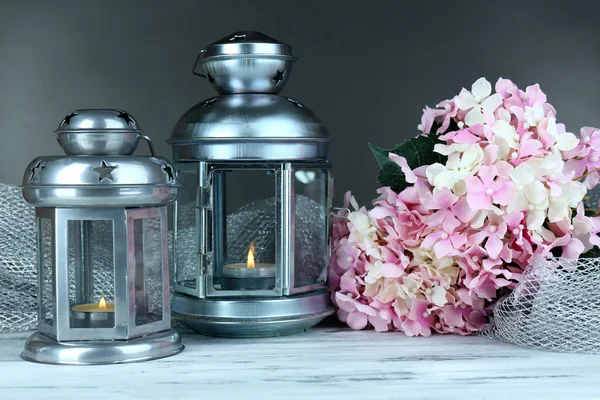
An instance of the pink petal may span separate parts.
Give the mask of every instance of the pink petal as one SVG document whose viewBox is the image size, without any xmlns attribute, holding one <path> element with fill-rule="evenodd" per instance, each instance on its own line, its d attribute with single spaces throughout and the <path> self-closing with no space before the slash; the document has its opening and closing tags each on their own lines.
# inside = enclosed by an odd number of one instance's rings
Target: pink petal
<svg viewBox="0 0 600 400">
<path fill-rule="evenodd" d="M 477 173 L 486 188 L 491 187 L 494 183 L 494 178 L 495 178 L 497 174 L 497 170 L 495 166 L 490 166 L 482 165 Z"/>
<path fill-rule="evenodd" d="M 463 196 L 452 208 L 452 212 L 458 217 L 460 221 L 465 222 L 469 222 L 475 216 L 476 212 L 469 207 L 468 200 Z"/>
<path fill-rule="evenodd" d="M 528 103 L 532 105 L 536 103 L 542 103 L 540 104 L 546 103 L 547 99 L 547 97 L 542 91 L 538 83 L 534 85 L 530 86 L 529 85 L 526 89 L 527 99 Z"/>
<path fill-rule="evenodd" d="M 433 201 L 437 203 L 440 209 L 445 209 L 450 207 L 458 201 L 458 197 L 452 193 L 450 189 L 444 187 L 433 195 Z"/>
<path fill-rule="evenodd" d="M 443 314 L 445 322 L 450 326 L 457 327 L 463 327 L 464 323 L 460 309 L 452 305 L 448 305 L 443 307 Z"/>
<path fill-rule="evenodd" d="M 485 148 L 484 150 L 483 163 L 485 165 L 491 165 L 495 162 L 497 158 L 497 154 L 499 149 L 497 145 L 488 144 Z"/>
<path fill-rule="evenodd" d="M 585 251 L 585 247 L 581 241 L 573 237 L 563 249 L 562 257 L 572 259 L 577 259 Z"/>
<path fill-rule="evenodd" d="M 505 206 L 509 204 L 512 200 L 514 196 L 514 187 L 512 183 L 506 182 L 496 189 L 493 194 L 493 199 L 495 203 Z"/>
<path fill-rule="evenodd" d="M 397 278 L 404 275 L 405 274 L 404 267 L 402 266 L 391 263 L 385 263 L 381 265 L 380 271 L 383 277 L 388 278 Z"/>
<path fill-rule="evenodd" d="M 340 288 L 343 292 L 350 293 L 357 297 L 361 295 L 360 294 L 357 287 L 357 282 L 353 268 L 342 275 L 340 282 Z"/>
<path fill-rule="evenodd" d="M 450 240 L 446 239 L 447 240 L 442 240 L 437 242 L 434 246 L 434 248 L 435 254 L 438 259 L 440 259 L 451 253 L 454 249 L 451 244 Z"/>
<path fill-rule="evenodd" d="M 356 311 L 354 311 L 349 314 L 346 321 L 349 327 L 355 330 L 360 330 L 364 329 L 367 325 L 368 321 L 368 319 L 367 315 Z"/>
<path fill-rule="evenodd" d="M 485 311 L 472 311 L 469 315 L 468 322 L 473 325 L 475 329 L 480 330 L 484 328 L 487 323 L 486 319 L 486 315 Z"/>
<path fill-rule="evenodd" d="M 486 243 L 485 247 L 488 252 L 490 257 L 493 259 L 497 259 L 501 251 L 502 251 L 503 245 L 502 241 L 496 236 L 494 235 L 490 235 Z"/>
<path fill-rule="evenodd" d="M 341 309 L 349 313 L 355 311 L 356 309 L 356 300 L 353 299 L 347 295 L 338 292 L 335 293 L 335 298 L 337 306 Z"/>
<path fill-rule="evenodd" d="M 485 192 L 471 192 L 467 194 L 467 200 L 469 205 L 471 209 L 475 211 L 484 210 L 492 210 L 492 205 L 490 200 L 490 196 Z"/>
<path fill-rule="evenodd" d="M 389 323 L 384 319 L 378 316 L 369 316 L 368 318 L 368 322 L 373 326 L 376 332 L 384 332 L 389 330 Z"/>
<path fill-rule="evenodd" d="M 401 169 L 405 176 L 405 180 L 409 183 L 414 183 L 417 181 L 417 177 L 409 166 L 405 158 L 394 153 L 389 153 L 388 156 L 389 158 L 401 167 Z"/>
<path fill-rule="evenodd" d="M 460 227 L 460 221 L 454 217 L 454 216 L 451 212 L 447 212 L 446 216 L 442 225 L 443 230 L 449 234 L 451 234 L 459 225 Z"/>
<path fill-rule="evenodd" d="M 482 181 L 478 178 L 474 176 L 470 176 L 465 179 L 467 186 L 469 192 L 484 192 L 487 188 Z"/>
<path fill-rule="evenodd" d="M 375 207 L 371 210 L 369 212 L 370 215 L 376 219 L 382 219 L 388 217 L 394 216 L 397 214 L 396 213 L 393 209 L 379 206 L 380 207 Z"/>
<path fill-rule="evenodd" d="M 540 141 L 532 139 L 528 139 L 530 140 L 523 140 L 520 147 L 519 152 L 520 157 L 526 157 L 530 156 L 535 155 L 540 151 L 538 150 L 542 147 L 542 143 Z"/>
<path fill-rule="evenodd" d="M 468 130 L 464 129 L 459 131 L 458 132 L 453 138 L 454 143 L 468 144 L 472 144 L 476 143 L 480 141 L 480 138 L 472 134 L 471 134 Z"/>
</svg>

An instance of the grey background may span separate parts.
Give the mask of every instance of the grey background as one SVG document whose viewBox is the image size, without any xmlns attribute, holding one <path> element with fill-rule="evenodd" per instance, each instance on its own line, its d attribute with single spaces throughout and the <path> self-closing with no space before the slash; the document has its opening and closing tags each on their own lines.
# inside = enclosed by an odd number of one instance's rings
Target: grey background
<svg viewBox="0 0 600 400">
<path fill-rule="evenodd" d="M 375 197 L 377 166 L 366 145 L 369 140 L 387 148 L 417 133 L 422 107 L 450 97 L 483 75 L 493 82 L 500 76 L 511 78 L 522 87 L 539 82 L 570 131 L 578 132 L 582 125 L 600 125 L 598 110 L 600 90 L 598 77 L 600 62 L 597 16 L 600 6 L 596 1 L 326 1 L 293 1 L 289 0 L 237 1 L 115 1 L 7 1 L 0 2 L 0 182 L 18 184 L 28 162 L 35 156 L 62 153 L 52 133 L 64 115 L 74 108 L 122 108 L 132 113 L 156 143 L 160 154 L 170 156 L 170 149 L 164 142 L 178 118 L 191 106 L 215 94 L 209 84 L 189 72 L 201 47 L 236 30 L 258 30 L 292 45 L 299 59 L 284 94 L 308 104 L 325 121 L 335 142 L 330 153 L 336 177 L 336 201 L 339 205 L 344 190 L 352 189 L 364 205 Z"/>
</svg>

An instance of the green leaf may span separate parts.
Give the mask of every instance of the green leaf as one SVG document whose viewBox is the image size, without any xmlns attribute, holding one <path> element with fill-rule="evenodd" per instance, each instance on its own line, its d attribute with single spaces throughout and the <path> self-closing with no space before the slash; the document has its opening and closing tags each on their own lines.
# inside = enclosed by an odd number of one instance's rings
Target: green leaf
<svg viewBox="0 0 600 400">
<path fill-rule="evenodd" d="M 393 153 L 405 158 L 411 169 L 417 168 L 421 166 L 437 163 L 446 164 L 447 157 L 433 151 L 436 144 L 440 143 L 444 143 L 439 139 L 439 135 L 431 134 L 430 135 L 413 137 L 392 149 L 388 150 L 369 143 L 370 149 L 381 167 L 378 177 L 379 183 L 384 186 L 388 186 L 394 191 L 398 193 L 410 185 L 405 179 L 405 176 L 400 167 L 388 157 L 389 153 Z"/>
<path fill-rule="evenodd" d="M 388 157 L 389 151 L 369 143 L 370 148 L 381 168 L 377 177 L 379 183 L 384 186 L 389 186 L 394 191 L 398 193 L 400 192 L 409 185 L 405 180 L 405 176 L 398 164 L 397 164 Z"/>
</svg>

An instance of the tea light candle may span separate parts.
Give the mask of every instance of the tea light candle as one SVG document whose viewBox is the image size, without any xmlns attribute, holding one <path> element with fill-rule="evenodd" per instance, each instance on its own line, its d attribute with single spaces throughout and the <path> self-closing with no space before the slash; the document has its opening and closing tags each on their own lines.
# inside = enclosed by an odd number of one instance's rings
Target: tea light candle
<svg viewBox="0 0 600 400">
<path fill-rule="evenodd" d="M 254 256 L 254 246 L 252 243 L 248 255 L 247 263 L 234 263 L 225 265 L 222 272 L 222 287 L 226 290 L 261 290 L 273 288 L 276 269 L 275 264 L 265 263 L 255 263 Z"/>
<path fill-rule="evenodd" d="M 82 328 L 109 328 L 114 327 L 114 302 L 107 302 L 103 295 L 98 303 L 91 303 L 78 305 L 71 307 L 71 318 L 73 327 Z"/>
</svg>

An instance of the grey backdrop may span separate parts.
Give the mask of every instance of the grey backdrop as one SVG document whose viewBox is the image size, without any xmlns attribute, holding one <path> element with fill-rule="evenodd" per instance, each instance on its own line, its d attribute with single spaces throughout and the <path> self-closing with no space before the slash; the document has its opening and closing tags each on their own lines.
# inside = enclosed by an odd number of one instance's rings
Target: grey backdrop
<svg viewBox="0 0 600 400">
<path fill-rule="evenodd" d="M 134 1 L 0 0 L 0 182 L 18 184 L 28 162 L 37 155 L 61 154 L 52 132 L 64 115 L 74 108 L 122 108 L 132 113 L 155 141 L 160 154 L 170 156 L 170 148 L 164 143 L 177 119 L 192 105 L 215 94 L 209 84 L 189 72 L 201 47 L 236 30 L 258 30 L 292 45 L 299 59 L 284 94 L 308 104 L 325 121 L 335 142 L 331 154 L 336 180 L 336 195 L 338 204 L 344 191 L 351 188 L 363 204 L 375 197 L 377 167 L 366 145 L 368 141 L 389 147 L 416 133 L 423 106 L 450 97 L 482 75 L 494 82 L 499 76 L 508 77 L 523 86 L 539 82 L 558 111 L 558 117 L 573 132 L 583 125 L 600 125 L 599 105 L 600 27 L 597 20 L 600 4 L 595 1 L 347 1 L 301 1 L 281 0 L 247 1 Z"/>
</svg>

